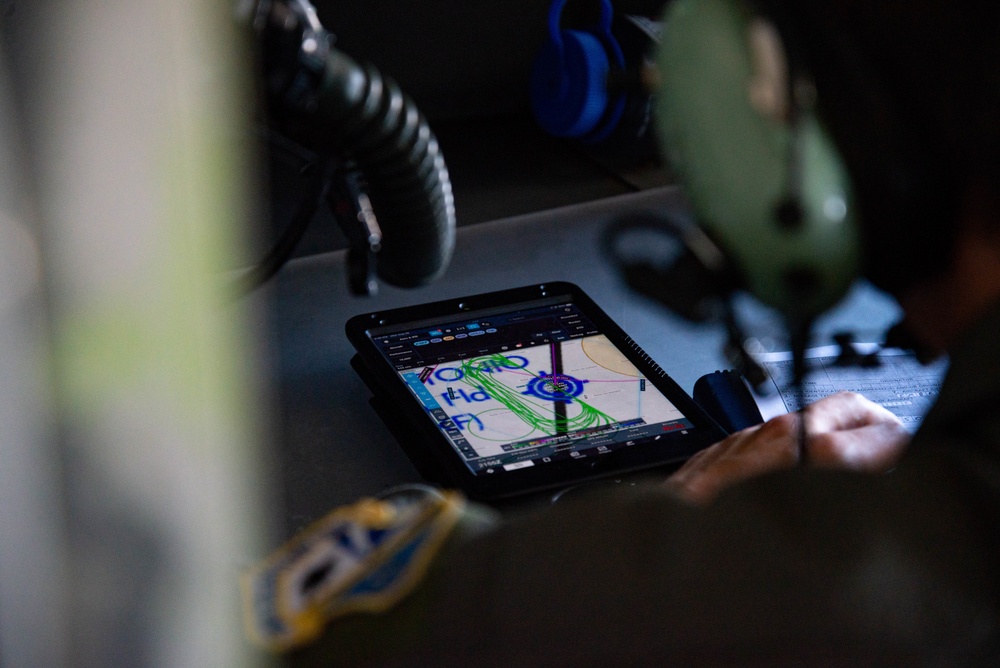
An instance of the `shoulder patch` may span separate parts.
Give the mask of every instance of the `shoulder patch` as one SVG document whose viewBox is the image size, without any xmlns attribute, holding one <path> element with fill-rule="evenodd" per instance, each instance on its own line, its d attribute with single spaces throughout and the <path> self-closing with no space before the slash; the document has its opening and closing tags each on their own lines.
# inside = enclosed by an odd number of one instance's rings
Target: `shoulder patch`
<svg viewBox="0 0 1000 668">
<path fill-rule="evenodd" d="M 356 612 L 376 613 L 389 609 L 416 587 L 426 573 L 435 556 L 456 524 L 465 506 L 464 496 L 457 492 L 436 490 L 422 485 L 400 489 L 380 499 L 363 499 L 351 505 L 337 508 L 292 539 L 263 562 L 247 571 L 243 578 L 244 601 L 249 635 L 257 642 L 275 650 L 283 650 L 309 642 L 318 636 L 329 621 L 345 614 Z"/>
</svg>

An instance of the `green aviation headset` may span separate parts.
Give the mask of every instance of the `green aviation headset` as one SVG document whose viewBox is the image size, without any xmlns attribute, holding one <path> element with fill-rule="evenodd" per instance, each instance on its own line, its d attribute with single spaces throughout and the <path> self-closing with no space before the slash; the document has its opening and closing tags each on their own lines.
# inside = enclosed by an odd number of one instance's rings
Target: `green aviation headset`
<svg viewBox="0 0 1000 668">
<path fill-rule="evenodd" d="M 915 142 L 910 116 L 896 113 L 896 100 L 881 87 L 880 72 L 864 63 L 864 50 L 844 40 L 841 34 L 824 34 L 805 2 L 764 5 L 737 0 L 675 0 L 666 7 L 658 63 L 661 80 L 656 98 L 659 128 L 667 157 L 683 182 L 700 223 L 731 262 L 744 288 L 784 313 L 792 324 L 806 323 L 841 299 L 855 277 L 863 273 L 883 288 L 898 292 L 947 254 L 949 234 L 943 230 L 954 203 L 946 184 L 928 165 L 934 164 L 934 142 Z"/>
</svg>

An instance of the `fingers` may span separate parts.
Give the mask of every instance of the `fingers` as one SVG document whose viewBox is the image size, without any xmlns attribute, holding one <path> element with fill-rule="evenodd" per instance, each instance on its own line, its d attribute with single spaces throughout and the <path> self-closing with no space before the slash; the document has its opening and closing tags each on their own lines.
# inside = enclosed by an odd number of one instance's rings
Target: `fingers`
<svg viewBox="0 0 1000 668">
<path fill-rule="evenodd" d="M 860 471 L 883 472 L 894 466 L 909 441 L 909 435 L 896 416 L 856 393 L 839 393 L 821 400 L 810 406 L 805 413 L 808 426 L 807 443 L 809 465 L 828 468 L 837 467 Z M 687 500 L 698 504 L 710 502 L 724 489 L 742 480 L 769 472 L 793 467 L 799 462 L 800 414 L 794 413 L 776 417 L 763 424 L 743 430 L 696 454 L 667 480 L 667 486 Z"/>
<path fill-rule="evenodd" d="M 877 472 L 886 471 L 896 463 L 909 441 L 909 435 L 898 418 L 888 410 L 857 393 L 841 392 L 824 398 L 810 406 L 807 411 L 809 457 L 812 464 L 822 467 L 837 467 L 863 471 Z"/>
<path fill-rule="evenodd" d="M 894 422 L 884 422 L 847 430 L 811 435 L 808 440 L 810 464 L 820 467 L 833 467 L 877 473 L 887 471 L 895 465 L 909 443 L 910 435 L 898 420 Z"/>
<path fill-rule="evenodd" d="M 898 418 L 888 410 L 859 394 L 851 392 L 840 392 L 821 399 L 810 406 L 807 411 L 809 433 L 818 434 L 853 429 L 881 423 L 901 424 Z"/>
<path fill-rule="evenodd" d="M 786 415 L 771 420 L 764 424 L 745 429 L 702 451 L 691 458 L 667 480 L 667 486 L 683 498 L 698 505 L 709 502 L 725 488 L 742 480 L 762 474 L 768 471 L 790 468 L 798 461 L 797 443 L 795 439 L 797 419 L 796 415 Z"/>
<path fill-rule="evenodd" d="M 697 453 L 687 461 L 681 470 L 692 468 L 708 466 L 721 458 L 728 456 L 730 452 L 743 446 L 764 425 L 756 425 L 733 434 L 721 441 Z"/>
</svg>

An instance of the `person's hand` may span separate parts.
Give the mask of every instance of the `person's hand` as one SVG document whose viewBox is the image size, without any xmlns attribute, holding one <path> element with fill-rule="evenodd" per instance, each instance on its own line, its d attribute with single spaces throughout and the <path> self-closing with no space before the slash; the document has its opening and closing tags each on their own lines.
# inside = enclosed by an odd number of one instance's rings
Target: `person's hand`
<svg viewBox="0 0 1000 668">
<path fill-rule="evenodd" d="M 809 406 L 805 412 L 808 431 L 806 459 L 811 466 L 834 467 L 873 472 L 884 472 L 893 466 L 909 441 L 909 435 L 896 416 L 884 408 L 855 393 L 842 392 L 822 399 Z M 667 486 L 684 498 L 695 503 L 709 503 L 724 489 L 739 481 L 771 471 L 794 467 L 799 461 L 799 413 L 792 413 L 776 417 L 763 424 L 745 429 L 696 454 L 667 480 Z"/>
</svg>

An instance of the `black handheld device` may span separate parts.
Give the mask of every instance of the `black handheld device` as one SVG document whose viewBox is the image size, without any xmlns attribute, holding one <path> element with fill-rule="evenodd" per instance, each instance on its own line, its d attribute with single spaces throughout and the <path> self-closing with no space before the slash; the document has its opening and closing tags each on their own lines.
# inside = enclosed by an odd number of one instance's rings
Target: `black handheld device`
<svg viewBox="0 0 1000 668">
<path fill-rule="evenodd" d="M 576 484 L 587 480 L 678 463 L 724 437 L 724 432 L 634 341 L 577 286 L 562 282 L 518 288 L 356 316 L 346 324 L 347 336 L 358 352 L 351 362 L 373 393 L 372 404 L 422 473 L 430 481 L 462 490 L 474 498 L 491 500 Z"/>
<path fill-rule="evenodd" d="M 742 374 L 734 370 L 721 370 L 703 376 L 697 380 L 693 389 L 693 398 L 702 407 L 730 434 L 764 422 L 759 408 L 748 387 Z"/>
</svg>

